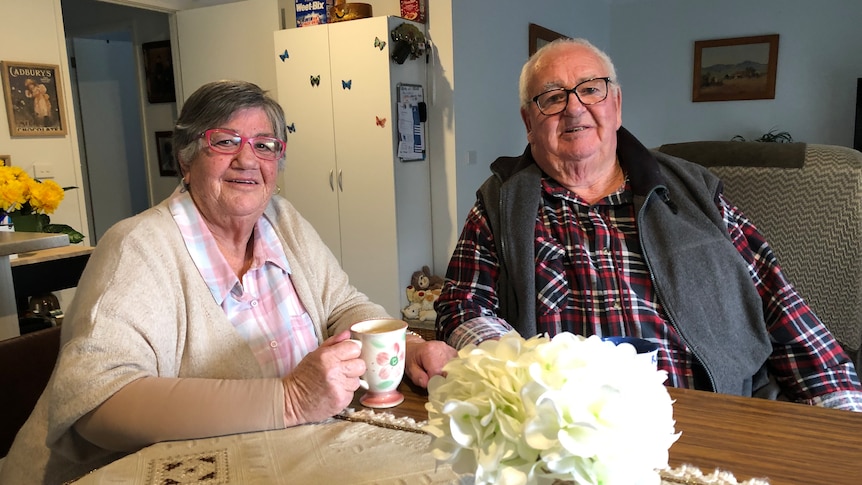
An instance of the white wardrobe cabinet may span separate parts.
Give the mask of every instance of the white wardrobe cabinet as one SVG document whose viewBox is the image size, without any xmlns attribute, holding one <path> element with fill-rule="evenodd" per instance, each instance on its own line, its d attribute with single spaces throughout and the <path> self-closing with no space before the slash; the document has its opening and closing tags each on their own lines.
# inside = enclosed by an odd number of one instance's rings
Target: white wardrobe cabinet
<svg viewBox="0 0 862 485">
<path fill-rule="evenodd" d="M 350 277 L 351 283 L 396 317 L 407 303 L 404 290 L 413 272 L 432 263 L 429 161 L 402 161 L 398 158 L 397 105 L 399 84 L 424 85 L 426 77 L 425 58 L 409 60 L 400 65 L 391 60 L 390 30 L 407 21 L 397 17 L 373 17 L 365 19 L 276 31 L 274 36 L 275 60 L 278 85 L 277 97 L 285 112 L 289 131 L 282 194 L 312 223 Z"/>
</svg>

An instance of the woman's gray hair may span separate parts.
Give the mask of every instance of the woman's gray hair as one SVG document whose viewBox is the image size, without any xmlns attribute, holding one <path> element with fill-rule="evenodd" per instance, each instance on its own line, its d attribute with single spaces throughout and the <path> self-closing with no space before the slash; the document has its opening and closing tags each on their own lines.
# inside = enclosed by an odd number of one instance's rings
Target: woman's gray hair
<svg viewBox="0 0 862 485">
<path fill-rule="evenodd" d="M 564 37 L 555 40 L 543 46 L 529 58 L 522 68 L 519 80 L 519 90 L 520 104 L 522 108 L 526 108 L 532 102 L 528 88 L 538 62 L 547 55 L 551 55 L 562 46 L 573 45 L 577 45 L 585 47 L 592 51 L 599 59 L 605 67 L 608 76 L 613 83 L 611 88 L 619 89 L 620 85 L 617 78 L 615 68 L 611 59 L 605 52 L 595 46 L 587 40 L 582 38 L 571 38 Z"/>
<path fill-rule="evenodd" d="M 173 135 L 174 157 L 180 167 L 180 177 L 207 144 L 201 137 L 206 130 L 219 127 L 230 119 L 237 111 L 250 108 L 262 108 L 270 121 L 275 138 L 287 141 L 285 114 L 280 105 L 256 84 L 240 81 L 223 80 L 205 84 L 195 91 L 185 102 L 174 129 Z M 278 161 L 278 171 L 283 170 L 285 156 L 284 153 Z"/>
</svg>

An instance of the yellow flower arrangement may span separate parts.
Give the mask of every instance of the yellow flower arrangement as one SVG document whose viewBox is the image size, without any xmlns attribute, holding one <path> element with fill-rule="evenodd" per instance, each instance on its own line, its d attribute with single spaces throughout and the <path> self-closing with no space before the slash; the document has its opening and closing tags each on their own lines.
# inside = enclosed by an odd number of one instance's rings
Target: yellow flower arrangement
<svg viewBox="0 0 862 485">
<path fill-rule="evenodd" d="M 32 178 L 20 167 L 0 167 L 0 205 L 5 212 L 10 213 L 17 211 L 23 214 L 37 213 L 52 214 L 63 199 L 65 194 L 63 188 L 51 180 L 39 181 Z"/>
<path fill-rule="evenodd" d="M 12 217 L 35 214 L 41 218 L 43 232 L 65 233 L 69 236 L 71 244 L 83 241 L 83 235 L 66 225 L 58 224 L 50 224 L 50 220 L 47 214 L 53 214 L 65 196 L 65 191 L 76 187 L 62 187 L 52 180 L 40 180 L 32 178 L 21 167 L 9 166 L 0 166 L 0 215 L 8 214 Z"/>
</svg>

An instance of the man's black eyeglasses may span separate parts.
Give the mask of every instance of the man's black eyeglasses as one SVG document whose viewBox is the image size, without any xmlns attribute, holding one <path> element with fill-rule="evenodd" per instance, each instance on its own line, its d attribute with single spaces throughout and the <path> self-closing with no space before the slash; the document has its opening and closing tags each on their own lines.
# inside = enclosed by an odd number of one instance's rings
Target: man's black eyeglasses
<svg viewBox="0 0 862 485">
<path fill-rule="evenodd" d="M 570 94 L 574 94 L 583 105 L 587 106 L 599 103 L 606 99 L 609 91 L 609 84 L 613 81 L 608 77 L 600 77 L 586 80 L 569 89 L 563 88 L 557 88 L 546 91 L 532 98 L 536 104 L 541 113 L 545 115 L 555 115 L 565 110 L 568 105 Z"/>
</svg>

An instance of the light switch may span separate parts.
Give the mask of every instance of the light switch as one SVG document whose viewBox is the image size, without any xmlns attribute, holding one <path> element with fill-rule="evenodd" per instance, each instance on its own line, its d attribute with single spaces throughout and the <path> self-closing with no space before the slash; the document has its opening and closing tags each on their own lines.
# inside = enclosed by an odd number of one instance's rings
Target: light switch
<svg viewBox="0 0 862 485">
<path fill-rule="evenodd" d="M 53 166 L 50 164 L 34 164 L 33 167 L 34 177 L 38 179 L 45 179 L 54 177 Z"/>
<path fill-rule="evenodd" d="M 475 165 L 477 162 L 477 152 L 474 150 L 468 150 L 467 153 L 467 164 L 470 165 Z"/>
</svg>

